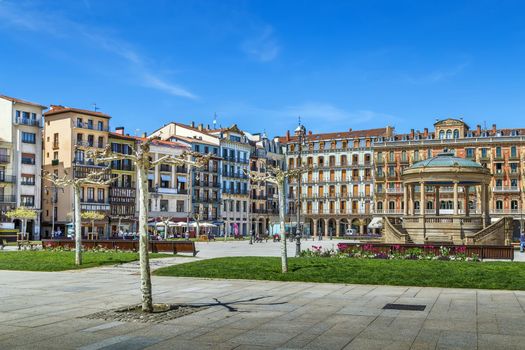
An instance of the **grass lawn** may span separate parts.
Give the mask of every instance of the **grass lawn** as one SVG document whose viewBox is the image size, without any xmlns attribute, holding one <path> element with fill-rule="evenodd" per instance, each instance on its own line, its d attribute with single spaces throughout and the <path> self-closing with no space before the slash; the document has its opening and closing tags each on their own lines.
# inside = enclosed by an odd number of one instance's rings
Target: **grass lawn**
<svg viewBox="0 0 525 350">
<path fill-rule="evenodd" d="M 131 252 L 83 252 L 83 263 L 80 267 L 75 265 L 75 257 L 74 252 L 58 251 L 11 251 L 9 252 L 0 252 L 0 270 L 15 270 L 38 271 L 59 271 L 94 267 L 103 265 L 124 263 L 138 260 L 140 254 Z M 173 254 L 150 254 L 150 258 L 161 257 L 173 257 Z"/>
<path fill-rule="evenodd" d="M 362 284 L 414 286 L 464 288 L 525 290 L 525 264 L 514 262 L 485 262 L 481 263 L 444 261 L 379 260 L 342 258 L 289 258 L 289 273 L 285 274 L 280 273 L 280 258 L 275 257 L 230 257 L 206 260 L 167 267 L 156 270 L 154 274 L 160 276 L 172 276 L 214 278 L 264 280 Z"/>
</svg>

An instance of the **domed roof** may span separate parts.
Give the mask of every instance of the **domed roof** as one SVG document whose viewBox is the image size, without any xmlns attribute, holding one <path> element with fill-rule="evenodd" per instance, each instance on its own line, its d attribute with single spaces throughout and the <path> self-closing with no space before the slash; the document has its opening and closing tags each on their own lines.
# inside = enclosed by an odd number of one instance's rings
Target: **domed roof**
<svg viewBox="0 0 525 350">
<path fill-rule="evenodd" d="M 429 158 L 425 160 L 415 163 L 407 169 L 425 168 L 432 167 L 452 167 L 475 168 L 482 168 L 484 167 L 480 164 L 471 160 L 457 157 L 452 153 L 444 151 L 444 152 L 438 154 L 437 156 Z"/>
</svg>

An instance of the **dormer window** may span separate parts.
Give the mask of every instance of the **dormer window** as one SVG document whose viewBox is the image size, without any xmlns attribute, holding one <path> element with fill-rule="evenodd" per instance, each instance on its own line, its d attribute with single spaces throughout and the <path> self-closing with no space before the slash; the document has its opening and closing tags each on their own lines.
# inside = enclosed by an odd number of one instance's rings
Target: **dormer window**
<svg viewBox="0 0 525 350">
<path fill-rule="evenodd" d="M 483 132 L 481 136 L 483 137 L 487 137 L 488 136 L 487 132 Z"/>
<path fill-rule="evenodd" d="M 511 136 L 517 136 L 518 135 L 518 131 L 516 130 L 512 130 L 511 132 Z"/>
<path fill-rule="evenodd" d="M 415 135 L 414 138 L 414 140 L 419 140 L 420 138 L 420 136 L 419 135 Z"/>
<path fill-rule="evenodd" d="M 467 137 L 473 137 L 473 133 L 472 132 L 468 132 L 467 135 Z"/>
</svg>

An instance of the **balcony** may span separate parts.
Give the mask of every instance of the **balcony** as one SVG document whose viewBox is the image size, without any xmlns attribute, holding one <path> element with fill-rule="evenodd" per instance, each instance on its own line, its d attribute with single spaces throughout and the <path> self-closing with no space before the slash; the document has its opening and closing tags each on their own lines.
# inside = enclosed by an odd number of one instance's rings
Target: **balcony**
<svg viewBox="0 0 525 350">
<path fill-rule="evenodd" d="M 512 152 L 509 156 L 509 161 L 518 161 L 520 160 L 520 156 L 516 153 L 512 154 Z"/>
<path fill-rule="evenodd" d="M 375 212 L 375 214 L 395 215 L 403 215 L 404 213 L 404 211 L 400 209 L 376 209 Z"/>
<path fill-rule="evenodd" d="M 520 192 L 520 188 L 517 186 L 496 186 L 494 187 L 493 188 L 493 192 L 498 193 L 510 192 L 513 193 Z"/>
<path fill-rule="evenodd" d="M 402 188 L 386 188 L 386 193 L 389 194 L 402 194 L 404 193 L 404 189 Z"/>
<path fill-rule="evenodd" d="M 187 194 L 187 190 L 185 189 L 171 188 L 159 187 L 155 187 L 150 190 L 151 193 L 168 194 Z"/>
<path fill-rule="evenodd" d="M 12 195 L 3 195 L 5 196 L 0 196 L 0 203 L 15 203 L 16 201 L 16 196 Z"/>
<path fill-rule="evenodd" d="M 225 194 L 230 194 L 247 195 L 248 193 L 248 191 L 246 190 L 234 189 L 230 189 L 226 188 L 228 189 L 224 189 L 221 191 Z"/>
<path fill-rule="evenodd" d="M 1 174 L 0 177 L 0 183 L 12 183 L 16 182 L 16 177 L 14 176 Z"/>
<path fill-rule="evenodd" d="M 78 122 L 78 121 L 74 124 L 76 128 L 81 128 L 91 130 L 103 131 L 107 132 L 109 131 L 109 127 L 101 126 L 103 127 L 96 126 L 93 124 L 85 122 Z"/>
<path fill-rule="evenodd" d="M 494 209 L 490 211 L 491 216 L 492 215 L 502 215 L 509 214 L 516 215 L 520 215 L 524 212 L 520 209 Z"/>
<path fill-rule="evenodd" d="M 248 179 L 248 175 L 243 173 L 229 172 L 223 172 L 222 175 L 224 177 L 234 178 L 243 179 Z"/>
<path fill-rule="evenodd" d="M 100 211 L 105 212 L 110 210 L 110 206 L 109 202 L 103 201 L 98 202 L 93 200 L 89 200 L 85 201 L 81 201 L 81 210 L 84 211 Z"/>
<path fill-rule="evenodd" d="M 22 125 L 33 126 L 42 127 L 41 119 L 35 119 L 19 117 L 15 119 L 16 124 Z"/>
</svg>

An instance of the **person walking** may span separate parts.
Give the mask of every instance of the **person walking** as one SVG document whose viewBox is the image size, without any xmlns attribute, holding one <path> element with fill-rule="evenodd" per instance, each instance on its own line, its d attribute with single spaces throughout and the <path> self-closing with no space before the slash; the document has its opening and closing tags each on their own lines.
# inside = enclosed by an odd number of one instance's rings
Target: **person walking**
<svg viewBox="0 0 525 350">
<path fill-rule="evenodd" d="M 520 252 L 523 253 L 525 248 L 525 232 L 523 229 L 520 235 Z"/>
</svg>

